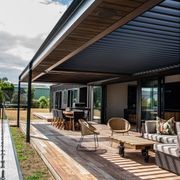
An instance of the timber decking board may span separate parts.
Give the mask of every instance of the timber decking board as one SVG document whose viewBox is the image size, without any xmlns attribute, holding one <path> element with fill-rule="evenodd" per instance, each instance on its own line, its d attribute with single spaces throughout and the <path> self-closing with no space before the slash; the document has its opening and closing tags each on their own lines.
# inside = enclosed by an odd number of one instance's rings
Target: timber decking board
<svg viewBox="0 0 180 180">
<path fill-rule="evenodd" d="M 99 129 L 101 133 L 99 138 L 100 148 L 95 152 L 76 151 L 76 146 L 78 141 L 80 137 L 80 132 L 75 132 L 62 130 L 58 130 L 49 123 L 43 122 L 34 122 L 31 126 L 31 141 L 42 158 L 45 162 L 56 179 L 74 179 L 78 180 L 107 179 L 149 179 L 160 179 L 164 180 L 166 178 L 173 179 L 180 179 L 177 175 L 161 169 L 155 165 L 154 160 L 154 153 L 150 152 L 151 157 L 149 163 L 144 163 L 140 153 L 140 151 L 128 150 L 127 148 L 127 154 L 125 158 L 120 157 L 118 153 L 118 149 L 110 147 L 110 144 L 108 140 L 111 132 L 105 125 L 94 125 Z M 93 141 L 91 137 L 85 139 L 84 145 L 89 147 L 89 149 L 94 145 Z M 21 128 L 25 131 L 25 123 L 21 124 Z M 139 135 L 136 133 L 130 132 L 130 134 Z"/>
</svg>

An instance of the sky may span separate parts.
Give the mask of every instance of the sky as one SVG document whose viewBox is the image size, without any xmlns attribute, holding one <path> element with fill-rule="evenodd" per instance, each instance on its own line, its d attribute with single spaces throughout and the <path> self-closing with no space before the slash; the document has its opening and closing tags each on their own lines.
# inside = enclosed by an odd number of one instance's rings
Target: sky
<svg viewBox="0 0 180 180">
<path fill-rule="evenodd" d="M 7 77 L 9 81 L 13 83 L 17 83 L 19 75 L 28 64 L 39 48 L 47 36 L 65 11 L 72 0 L 0 0 L 0 78 Z"/>
</svg>

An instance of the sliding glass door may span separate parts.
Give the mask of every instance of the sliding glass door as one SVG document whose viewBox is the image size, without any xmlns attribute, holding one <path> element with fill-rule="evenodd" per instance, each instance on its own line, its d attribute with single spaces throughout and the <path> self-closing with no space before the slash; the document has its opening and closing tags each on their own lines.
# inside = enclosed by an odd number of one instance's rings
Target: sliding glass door
<svg viewBox="0 0 180 180">
<path fill-rule="evenodd" d="M 79 90 L 77 89 L 70 89 L 72 90 L 68 90 L 68 107 L 74 107 L 75 103 L 78 103 L 79 101 Z"/>
<path fill-rule="evenodd" d="M 158 111 L 158 80 L 153 80 L 151 81 L 147 81 L 142 83 L 141 92 L 141 119 L 146 120 L 148 120 L 155 119 L 157 115 Z"/>
<path fill-rule="evenodd" d="M 100 86 L 94 86 L 93 89 L 93 120 L 97 122 L 97 123 L 101 123 L 101 116 L 102 100 L 102 87 Z"/>
<path fill-rule="evenodd" d="M 55 95 L 54 99 L 55 103 L 55 107 L 53 108 L 57 109 L 61 109 L 62 101 L 62 91 L 57 91 L 56 93 L 55 91 Z"/>
</svg>

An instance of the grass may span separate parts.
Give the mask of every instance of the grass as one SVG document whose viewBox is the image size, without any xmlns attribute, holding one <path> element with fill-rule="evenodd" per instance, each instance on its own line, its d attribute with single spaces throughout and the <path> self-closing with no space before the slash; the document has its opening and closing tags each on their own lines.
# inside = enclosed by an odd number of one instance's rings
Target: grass
<svg viewBox="0 0 180 180">
<path fill-rule="evenodd" d="M 31 144 L 25 142 L 25 137 L 23 133 L 21 132 L 19 128 L 15 127 L 11 127 L 10 129 L 14 140 L 15 145 L 18 158 L 22 172 L 24 180 L 52 180 L 53 178 L 51 174 L 49 172 L 47 168 L 40 157 L 35 150 L 31 145 Z"/>
<path fill-rule="evenodd" d="M 16 121 L 17 119 L 17 109 L 12 108 L 8 108 L 7 110 L 6 108 L 6 113 L 8 120 L 12 121 Z M 49 109 L 48 109 L 32 108 L 31 111 L 31 119 L 35 120 L 39 119 L 37 117 L 33 116 L 33 114 L 34 112 L 38 112 L 42 113 L 40 112 L 48 113 L 49 111 Z M 24 120 L 25 122 L 27 114 L 27 110 L 25 109 L 20 109 L 20 120 Z"/>
</svg>

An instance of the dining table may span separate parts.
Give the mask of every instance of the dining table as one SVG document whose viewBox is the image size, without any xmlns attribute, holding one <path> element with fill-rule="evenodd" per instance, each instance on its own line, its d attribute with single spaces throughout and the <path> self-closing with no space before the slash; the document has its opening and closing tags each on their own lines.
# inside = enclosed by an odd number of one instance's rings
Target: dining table
<svg viewBox="0 0 180 180">
<path fill-rule="evenodd" d="M 74 111 L 63 111 L 64 116 L 70 120 L 70 127 L 72 127 L 73 132 L 75 130 L 74 125 Z"/>
<path fill-rule="evenodd" d="M 63 114 L 66 116 L 71 116 L 72 117 L 74 113 L 74 111 L 63 111 Z"/>
</svg>

